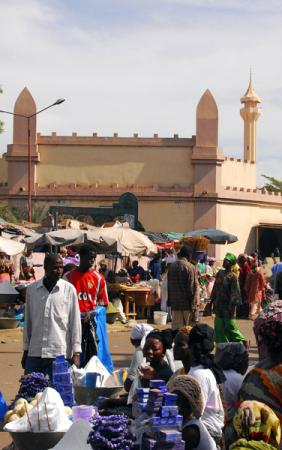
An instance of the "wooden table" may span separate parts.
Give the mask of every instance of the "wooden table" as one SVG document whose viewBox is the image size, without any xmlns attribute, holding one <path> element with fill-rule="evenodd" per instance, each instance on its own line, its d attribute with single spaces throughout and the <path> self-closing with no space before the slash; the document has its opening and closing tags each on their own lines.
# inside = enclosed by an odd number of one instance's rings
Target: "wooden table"
<svg viewBox="0 0 282 450">
<path fill-rule="evenodd" d="M 151 296 L 150 297 L 151 289 L 147 288 L 136 287 L 128 287 L 121 291 L 124 295 L 125 314 L 127 319 L 131 317 L 136 320 L 136 306 L 141 308 L 144 314 L 145 307 L 146 309 L 153 304 Z M 130 302 L 133 306 L 133 311 L 130 313 Z"/>
</svg>

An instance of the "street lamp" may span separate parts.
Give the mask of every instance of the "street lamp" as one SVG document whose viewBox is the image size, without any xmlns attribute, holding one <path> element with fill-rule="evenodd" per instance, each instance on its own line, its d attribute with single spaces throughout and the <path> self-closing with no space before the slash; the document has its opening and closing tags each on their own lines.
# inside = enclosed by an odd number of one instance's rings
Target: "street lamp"
<svg viewBox="0 0 282 450">
<path fill-rule="evenodd" d="M 59 99 L 55 101 L 55 102 L 48 106 L 44 108 L 29 116 L 21 114 L 11 112 L 3 110 L 0 110 L 0 113 L 4 113 L 9 114 L 14 116 L 23 117 L 27 119 L 28 144 L 28 218 L 29 222 L 32 222 L 32 204 L 31 183 L 31 158 L 30 137 L 30 119 L 42 112 L 52 107 L 60 104 L 64 102 L 66 100 L 64 99 Z"/>
</svg>

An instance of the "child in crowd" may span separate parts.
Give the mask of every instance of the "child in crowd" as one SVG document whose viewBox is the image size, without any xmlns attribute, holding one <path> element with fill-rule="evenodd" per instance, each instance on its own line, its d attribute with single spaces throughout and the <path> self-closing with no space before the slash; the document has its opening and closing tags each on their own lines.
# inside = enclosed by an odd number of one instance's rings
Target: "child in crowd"
<svg viewBox="0 0 282 450">
<path fill-rule="evenodd" d="M 178 395 L 178 402 L 179 412 L 183 417 L 182 437 L 185 442 L 185 450 L 190 450 L 194 449 L 199 450 L 216 450 L 216 445 L 203 422 L 200 420 L 204 409 L 204 401 L 200 385 L 194 378 L 188 375 L 179 375 L 171 382 L 170 391 Z"/>
</svg>

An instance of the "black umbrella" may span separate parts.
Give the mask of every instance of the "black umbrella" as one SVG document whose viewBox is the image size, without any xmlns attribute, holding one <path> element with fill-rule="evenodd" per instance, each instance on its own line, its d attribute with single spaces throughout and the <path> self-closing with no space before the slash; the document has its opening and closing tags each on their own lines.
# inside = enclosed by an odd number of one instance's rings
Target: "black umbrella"
<svg viewBox="0 0 282 450">
<path fill-rule="evenodd" d="M 199 230 L 192 231 L 184 234 L 185 237 L 194 237 L 201 236 L 206 238 L 209 239 L 210 243 L 215 244 L 220 244 L 233 243 L 237 241 L 239 241 L 238 240 L 237 236 L 231 234 L 221 230 L 215 229 L 201 229 Z"/>
</svg>

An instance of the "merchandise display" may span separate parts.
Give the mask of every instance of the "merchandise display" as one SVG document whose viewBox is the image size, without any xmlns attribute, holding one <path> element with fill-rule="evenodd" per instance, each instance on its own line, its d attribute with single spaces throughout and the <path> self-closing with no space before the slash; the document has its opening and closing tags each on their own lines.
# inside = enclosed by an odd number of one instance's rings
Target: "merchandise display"
<svg viewBox="0 0 282 450">
<path fill-rule="evenodd" d="M 41 373 L 34 372 L 32 373 L 21 377 L 19 381 L 20 383 L 20 387 L 18 393 L 15 398 L 15 403 L 19 399 L 24 399 L 28 402 L 32 401 L 37 394 L 43 392 L 46 388 L 50 386 L 49 379 Z"/>
<path fill-rule="evenodd" d="M 131 450 L 133 447 L 133 438 L 129 431 L 129 420 L 126 416 L 120 415 L 113 415 L 111 416 L 99 417 L 92 419 L 93 428 L 89 435 L 87 442 L 91 444 L 93 450 Z"/>
<path fill-rule="evenodd" d="M 70 372 L 68 363 L 63 355 L 61 355 L 56 357 L 53 363 L 53 371 L 52 382 L 54 387 L 59 393 L 65 405 L 71 407 L 74 405 L 74 401 L 73 386 Z"/>
<path fill-rule="evenodd" d="M 37 393 L 37 397 L 32 402 L 32 404 L 28 404 L 25 399 L 19 399 L 15 405 L 14 410 L 6 413 L 5 419 L 7 423 L 4 428 L 5 431 L 14 432 L 56 432 L 64 432 L 68 430 L 72 423 L 68 416 L 71 411 L 69 407 L 66 411 L 59 393 L 54 388 L 47 387 L 41 395 Z"/>
<path fill-rule="evenodd" d="M 165 449 L 178 450 L 185 450 L 185 443 L 182 439 L 182 431 L 183 418 L 179 413 L 177 402 L 177 394 L 168 393 L 164 380 L 150 380 L 150 389 L 145 389 L 141 388 L 137 389 L 136 401 L 133 405 L 133 410 L 137 418 L 139 416 L 137 421 L 142 431 L 140 435 L 140 450 L 161 450 Z"/>
</svg>

